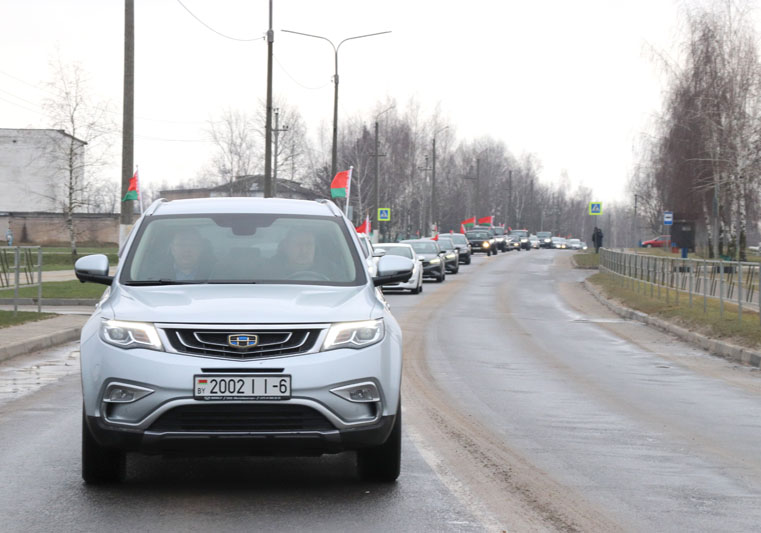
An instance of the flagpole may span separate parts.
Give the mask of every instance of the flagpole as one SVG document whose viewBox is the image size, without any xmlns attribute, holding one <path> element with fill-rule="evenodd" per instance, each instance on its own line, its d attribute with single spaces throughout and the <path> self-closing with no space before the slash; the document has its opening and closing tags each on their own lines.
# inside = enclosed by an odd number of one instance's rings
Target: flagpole
<svg viewBox="0 0 761 533">
<path fill-rule="evenodd" d="M 138 197 L 140 209 L 140 213 L 142 216 L 143 212 L 143 200 L 142 189 L 140 185 L 139 176 L 139 167 L 140 166 L 136 165 L 136 170 L 135 174 L 136 178 L 136 184 L 138 193 Z"/>
<path fill-rule="evenodd" d="M 349 173 L 349 178 L 347 188 L 346 202 L 345 209 L 345 216 L 349 217 L 348 216 L 348 214 L 350 199 L 351 181 L 353 170 L 353 166 L 350 166 Z"/>
</svg>

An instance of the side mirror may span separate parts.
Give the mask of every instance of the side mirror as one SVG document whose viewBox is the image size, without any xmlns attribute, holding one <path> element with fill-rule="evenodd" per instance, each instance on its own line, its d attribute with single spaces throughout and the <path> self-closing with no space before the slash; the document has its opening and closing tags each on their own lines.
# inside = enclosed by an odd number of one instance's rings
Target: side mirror
<svg viewBox="0 0 761 533">
<path fill-rule="evenodd" d="M 391 283 L 404 282 L 408 281 L 412 275 L 414 267 L 413 261 L 405 257 L 389 255 L 381 257 L 378 262 L 377 269 L 377 275 L 372 279 L 375 287 Z"/>
<path fill-rule="evenodd" d="M 83 283 L 88 281 L 111 286 L 114 277 L 108 274 L 109 270 L 109 264 L 107 256 L 102 254 L 96 254 L 83 257 L 77 260 L 74 267 L 77 278 Z"/>
<path fill-rule="evenodd" d="M 385 255 L 387 253 L 386 250 L 380 249 L 375 250 L 374 248 L 373 253 L 373 257 L 381 257 Z"/>
</svg>

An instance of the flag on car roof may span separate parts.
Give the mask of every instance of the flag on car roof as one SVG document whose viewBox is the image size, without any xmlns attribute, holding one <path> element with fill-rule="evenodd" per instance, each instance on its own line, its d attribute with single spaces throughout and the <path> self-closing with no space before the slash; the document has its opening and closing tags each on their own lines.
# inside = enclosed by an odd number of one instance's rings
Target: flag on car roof
<svg viewBox="0 0 761 533">
<path fill-rule="evenodd" d="M 339 172 L 335 176 L 331 183 L 331 198 L 343 198 L 347 197 L 347 189 L 350 183 L 352 168 L 348 170 Z"/>
<path fill-rule="evenodd" d="M 463 227 L 466 229 L 472 228 L 475 225 L 476 221 L 476 217 L 474 216 L 461 222 L 461 227 Z"/>
<path fill-rule="evenodd" d="M 461 222 L 460 228 L 460 232 L 461 234 L 465 234 L 466 232 L 466 230 L 463 224 Z"/>
<path fill-rule="evenodd" d="M 438 241 L 439 238 L 439 234 L 438 233 L 432 237 L 431 240 Z"/>
<path fill-rule="evenodd" d="M 358 233 L 364 233 L 368 235 L 371 233 L 371 223 L 369 217 L 369 215 L 366 215 L 366 217 L 363 223 L 355 228 Z"/>
<path fill-rule="evenodd" d="M 489 225 L 493 224 L 493 216 L 485 216 L 487 217 L 482 217 L 478 219 L 478 224 L 481 225 Z"/>
<path fill-rule="evenodd" d="M 130 178 L 128 190 L 124 197 L 122 201 L 134 200 L 138 200 L 139 196 L 138 177 L 138 171 L 136 170 L 132 178 Z"/>
</svg>

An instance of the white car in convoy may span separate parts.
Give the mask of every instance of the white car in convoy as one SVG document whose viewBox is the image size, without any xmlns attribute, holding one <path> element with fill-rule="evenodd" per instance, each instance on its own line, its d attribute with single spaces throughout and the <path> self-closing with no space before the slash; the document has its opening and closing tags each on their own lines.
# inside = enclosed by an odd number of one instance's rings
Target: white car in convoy
<svg viewBox="0 0 761 533">
<path fill-rule="evenodd" d="M 244 454 L 318 454 L 357 450 L 357 471 L 362 479 L 390 482 L 400 473 L 402 338 L 400 327 L 375 287 L 408 280 L 418 265 L 405 257 L 390 255 L 379 258 L 376 277 L 369 277 L 355 229 L 333 202 L 253 198 L 213 198 L 175 201 L 158 200 L 139 218 L 126 243 L 115 276 L 109 276 L 106 255 L 85 256 L 75 263 L 78 279 L 110 285 L 81 333 L 81 377 L 83 397 L 82 476 L 87 483 L 114 482 L 124 477 L 125 453 L 237 455 Z"/>
<path fill-rule="evenodd" d="M 423 267 L 414 249 L 410 244 L 400 243 L 379 243 L 373 246 L 376 251 L 381 251 L 385 255 L 397 255 L 411 259 L 414 263 L 414 270 L 409 280 L 405 282 L 398 282 L 385 285 L 381 288 L 389 290 L 408 290 L 413 294 L 417 294 L 423 291 Z"/>
</svg>

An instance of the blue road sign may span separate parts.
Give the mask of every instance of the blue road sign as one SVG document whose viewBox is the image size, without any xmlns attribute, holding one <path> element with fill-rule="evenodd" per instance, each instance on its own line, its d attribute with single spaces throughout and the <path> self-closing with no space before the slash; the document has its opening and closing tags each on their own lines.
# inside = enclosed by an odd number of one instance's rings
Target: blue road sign
<svg viewBox="0 0 761 533">
<path fill-rule="evenodd" d="M 378 221 L 390 221 L 390 208 L 378 208 Z"/>
<path fill-rule="evenodd" d="M 665 211 L 664 214 L 664 220 L 663 224 L 667 226 L 673 225 L 673 212 L 669 211 Z"/>
<path fill-rule="evenodd" d="M 602 202 L 590 202 L 589 205 L 589 215 L 602 215 Z"/>
</svg>

